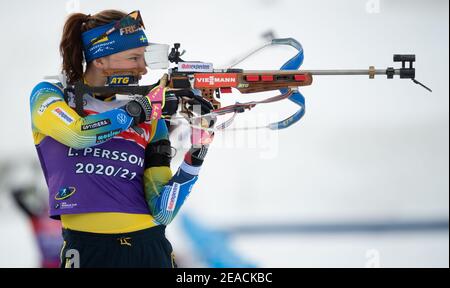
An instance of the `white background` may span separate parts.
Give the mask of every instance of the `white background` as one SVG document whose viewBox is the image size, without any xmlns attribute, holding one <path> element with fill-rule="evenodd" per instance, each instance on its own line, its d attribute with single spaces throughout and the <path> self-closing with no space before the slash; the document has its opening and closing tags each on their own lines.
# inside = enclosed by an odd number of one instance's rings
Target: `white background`
<svg viewBox="0 0 450 288">
<path fill-rule="evenodd" d="M 25 159 L 37 160 L 31 135 L 29 105 L 29 93 L 44 75 L 57 75 L 60 65 L 58 47 L 64 21 L 69 13 L 76 10 L 93 14 L 101 10 L 111 8 L 127 11 L 141 9 L 150 42 L 169 43 L 180 42 L 187 53 L 183 58 L 214 63 L 219 67 L 265 42 L 260 35 L 271 29 L 278 37 L 294 37 L 303 44 L 305 51 L 304 69 L 367 69 L 370 64 L 382 70 L 391 65 L 393 53 L 413 53 L 417 55 L 417 79 L 434 89 L 432 94 L 407 80 L 387 80 L 383 76 L 371 81 L 365 77 L 316 77 L 312 86 L 300 89 L 306 97 L 307 113 L 301 122 L 277 133 L 234 132 L 218 133 L 201 173 L 200 178 L 181 214 L 189 214 L 209 226 L 222 229 L 244 223 L 312 223 L 332 221 L 386 221 L 448 219 L 449 211 L 448 57 L 449 53 L 448 22 L 448 1 L 391 0 L 387 1 L 344 0 L 298 1 L 291 0 L 203 1 L 3 1 L 4 15 L 0 18 L 3 38 L 0 53 L 2 68 L 0 72 L 1 124 L 0 163 L 10 163 Z M 274 267 L 342 266 L 365 267 L 368 253 L 374 249 L 380 253 L 381 266 L 448 266 L 448 229 L 446 232 L 378 235 L 264 235 L 235 237 L 232 244 L 237 253 L 261 266 Z M 1 193 L 0 218 L 0 266 L 36 266 L 36 254 L 26 220 L 8 204 L 7 193 Z M 291 49 L 276 48 L 265 51 L 239 67 L 248 69 L 277 69 L 295 52 Z M 295 111 L 295 105 L 288 101 L 271 106 L 259 107 L 236 122 L 244 125 L 252 119 L 269 120 L 264 115 L 281 119 Z M 184 253 L 187 248 L 177 228 L 176 219 L 173 228 L 168 229 L 175 247 Z M 236 93 L 224 99 L 228 102 L 262 99 L 260 95 L 240 96 Z M 154 71 L 144 79 L 150 83 L 155 81 L 163 71 Z M 8 178 L 13 182 L 24 178 L 19 172 Z M 1 187 L 6 192 L 9 185 L 3 180 Z"/>
</svg>

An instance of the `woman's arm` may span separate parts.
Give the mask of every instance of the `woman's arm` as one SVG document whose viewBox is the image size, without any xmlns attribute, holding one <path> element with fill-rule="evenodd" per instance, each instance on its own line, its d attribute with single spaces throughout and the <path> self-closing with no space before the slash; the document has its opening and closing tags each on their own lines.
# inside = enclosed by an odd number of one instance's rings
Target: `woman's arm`
<svg viewBox="0 0 450 288">
<path fill-rule="evenodd" d="M 159 120 L 158 125 L 157 132 L 151 143 L 147 146 L 146 153 L 144 180 L 145 196 L 151 212 L 155 220 L 164 225 L 168 225 L 175 217 L 189 194 L 198 178 L 198 174 L 203 160 L 192 163 L 191 158 L 197 156 L 192 154 L 195 149 L 191 149 L 185 156 L 185 160 L 173 176 L 170 168 L 171 154 L 170 142 L 168 139 L 168 132 L 164 120 Z M 203 156 L 207 153 L 205 150 Z"/>
<path fill-rule="evenodd" d="M 51 137 L 64 145 L 77 149 L 82 149 L 100 144 L 111 139 L 116 135 L 128 129 L 133 123 L 133 118 L 125 110 L 120 108 L 97 114 L 84 117 L 79 116 L 64 100 L 63 91 L 57 86 L 47 82 L 41 82 L 34 88 L 30 99 L 30 103 L 33 131 L 38 132 Z"/>
</svg>

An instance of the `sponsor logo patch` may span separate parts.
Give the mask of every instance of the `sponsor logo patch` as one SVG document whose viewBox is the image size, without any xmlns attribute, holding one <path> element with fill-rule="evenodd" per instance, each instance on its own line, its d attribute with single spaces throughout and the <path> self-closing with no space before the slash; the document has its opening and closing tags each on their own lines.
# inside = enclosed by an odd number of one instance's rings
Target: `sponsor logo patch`
<svg viewBox="0 0 450 288">
<path fill-rule="evenodd" d="M 116 129 L 108 132 L 101 133 L 96 135 L 96 143 L 100 143 L 110 139 L 117 135 L 121 133 L 121 131 L 120 129 Z"/>
<path fill-rule="evenodd" d="M 42 115 L 49 106 L 54 103 L 62 100 L 61 98 L 55 97 L 49 97 L 48 99 L 43 102 L 38 110 L 38 114 L 41 115 Z"/>
<path fill-rule="evenodd" d="M 111 124 L 111 121 L 108 119 L 104 119 L 106 120 L 101 120 L 96 122 L 83 125 L 82 124 L 81 130 L 85 131 L 88 130 L 96 129 L 102 127 L 107 126 Z"/>
<path fill-rule="evenodd" d="M 170 192 L 168 200 L 167 209 L 165 210 L 170 211 L 174 211 L 179 193 L 180 188 L 180 184 L 176 183 L 173 183 L 173 186 Z"/>
<path fill-rule="evenodd" d="M 126 118 L 125 114 L 121 113 L 122 114 L 118 114 L 117 117 L 117 121 L 121 124 L 123 125 L 124 124 L 127 122 L 127 116 Z"/>
<path fill-rule="evenodd" d="M 213 65 L 212 63 L 192 62 L 181 62 L 178 67 L 178 71 L 181 72 L 213 72 Z"/>
<path fill-rule="evenodd" d="M 62 109 L 58 107 L 53 110 L 52 111 L 53 115 L 54 114 L 64 122 L 69 125 L 70 124 L 75 120 L 70 116 L 69 116 L 67 112 Z"/>
<path fill-rule="evenodd" d="M 129 25 L 129 26 L 121 28 L 119 31 L 121 36 L 123 35 L 127 35 L 135 33 L 141 30 L 141 28 L 137 25 Z M 140 40 L 144 42 L 146 39 L 142 40 Z"/>
<path fill-rule="evenodd" d="M 97 40 L 98 41 L 94 42 L 92 41 L 96 41 L 95 40 L 94 38 L 91 42 L 93 42 L 92 45 L 94 45 L 105 42 L 109 41 L 108 36 L 106 36 L 102 38 Z"/>
<path fill-rule="evenodd" d="M 212 88 L 233 87 L 237 87 L 238 84 L 237 75 L 236 73 L 215 73 L 211 74 L 207 73 L 200 73 L 194 75 L 195 79 L 195 88 Z"/>
<path fill-rule="evenodd" d="M 69 198 L 76 192 L 76 188 L 74 187 L 64 187 L 66 188 L 61 188 L 55 196 L 55 200 L 65 200 Z"/>
</svg>

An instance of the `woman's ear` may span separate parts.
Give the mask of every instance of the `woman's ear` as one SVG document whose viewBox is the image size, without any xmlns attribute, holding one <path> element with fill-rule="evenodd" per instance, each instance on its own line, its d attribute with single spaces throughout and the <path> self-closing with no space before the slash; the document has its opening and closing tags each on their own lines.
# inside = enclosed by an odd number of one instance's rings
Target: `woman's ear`
<svg viewBox="0 0 450 288">
<path fill-rule="evenodd" d="M 93 60 L 92 63 L 93 64 L 95 68 L 100 69 L 104 69 L 105 67 L 105 62 L 103 56 L 102 58 L 98 58 Z"/>
</svg>

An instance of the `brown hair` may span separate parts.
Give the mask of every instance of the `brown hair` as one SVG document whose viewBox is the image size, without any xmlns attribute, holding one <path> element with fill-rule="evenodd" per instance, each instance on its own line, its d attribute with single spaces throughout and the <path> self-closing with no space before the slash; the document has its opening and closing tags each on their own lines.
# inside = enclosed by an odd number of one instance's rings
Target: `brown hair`
<svg viewBox="0 0 450 288">
<path fill-rule="evenodd" d="M 84 60 L 81 34 L 86 31 L 109 23 L 113 21 L 119 20 L 127 14 L 117 10 L 104 10 L 92 16 L 81 13 L 75 13 L 70 15 L 66 21 L 63 29 L 63 33 L 59 49 L 63 60 L 62 65 L 62 71 L 67 77 L 67 81 L 70 85 L 83 78 L 83 61 Z"/>
</svg>

